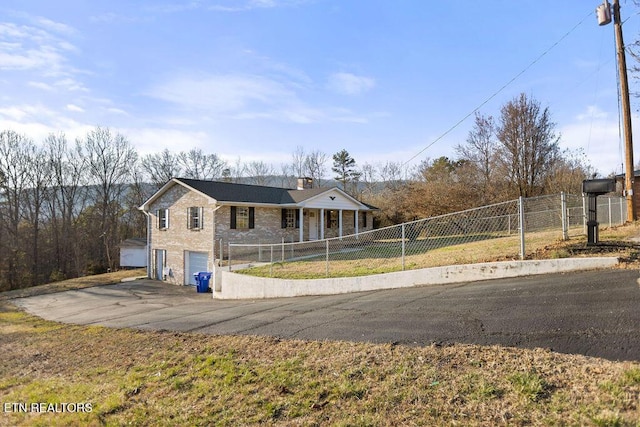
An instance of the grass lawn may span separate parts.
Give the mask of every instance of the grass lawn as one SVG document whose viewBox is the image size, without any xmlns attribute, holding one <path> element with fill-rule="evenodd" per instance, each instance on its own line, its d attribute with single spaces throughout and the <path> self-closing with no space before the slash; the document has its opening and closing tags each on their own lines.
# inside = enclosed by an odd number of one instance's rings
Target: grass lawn
<svg viewBox="0 0 640 427">
<path fill-rule="evenodd" d="M 555 425 L 640 426 L 640 363 L 616 362 L 580 356 L 557 354 L 544 349 L 533 350 L 467 345 L 416 347 L 345 342 L 284 340 L 242 336 L 209 336 L 182 333 L 150 332 L 67 325 L 41 320 L 17 310 L 9 302 L 0 302 L 0 399 L 3 408 L 0 425 L 12 426 L 127 425 L 171 426 L 180 425 L 327 425 L 350 426 L 383 425 Z M 33 403 L 57 404 L 57 412 L 20 412 L 20 403 L 30 408 Z M 81 404 L 92 407 L 90 412 L 77 411 Z M 76 412 L 60 412 L 71 407 Z"/>
</svg>

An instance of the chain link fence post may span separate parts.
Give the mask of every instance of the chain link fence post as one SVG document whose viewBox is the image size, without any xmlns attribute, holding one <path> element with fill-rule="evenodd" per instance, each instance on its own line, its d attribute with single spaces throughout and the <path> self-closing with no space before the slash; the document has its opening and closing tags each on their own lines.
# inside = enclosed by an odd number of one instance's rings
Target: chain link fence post
<svg viewBox="0 0 640 427">
<path fill-rule="evenodd" d="M 406 237 L 405 225 L 403 222 L 401 229 L 402 233 L 401 252 L 401 266 L 403 272 L 405 269 L 405 245 L 406 245 L 405 241 Z"/>
<path fill-rule="evenodd" d="M 561 192 L 561 212 L 562 230 L 563 240 L 569 240 L 568 226 L 567 209 L 567 203 L 566 194 L 563 192 Z"/>
<path fill-rule="evenodd" d="M 327 239 L 326 242 L 326 271 L 325 273 L 327 278 L 329 275 L 329 239 Z"/>
<path fill-rule="evenodd" d="M 519 207 L 520 243 L 520 256 L 521 260 L 525 260 L 525 223 L 524 199 L 521 195 L 519 198 Z"/>
<path fill-rule="evenodd" d="M 609 221 L 609 228 L 613 227 L 612 226 L 612 201 L 610 197 L 608 199 Z"/>
</svg>

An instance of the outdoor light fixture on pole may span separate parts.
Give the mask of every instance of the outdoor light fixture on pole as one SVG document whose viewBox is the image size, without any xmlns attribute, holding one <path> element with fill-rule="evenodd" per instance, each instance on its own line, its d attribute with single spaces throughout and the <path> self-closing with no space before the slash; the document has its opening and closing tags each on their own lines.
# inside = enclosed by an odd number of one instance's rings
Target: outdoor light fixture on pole
<svg viewBox="0 0 640 427">
<path fill-rule="evenodd" d="M 626 66 L 626 59 L 623 39 L 619 0 L 613 0 L 613 17 L 620 83 L 621 101 L 624 131 L 625 147 L 625 193 L 627 205 L 627 217 L 630 222 L 636 219 L 633 185 L 634 181 L 634 170 L 633 149 L 631 115 L 629 96 L 629 90 Z M 611 7 L 607 0 L 604 0 L 602 4 L 596 9 L 599 25 L 603 26 L 609 24 L 612 20 L 612 16 Z"/>
</svg>

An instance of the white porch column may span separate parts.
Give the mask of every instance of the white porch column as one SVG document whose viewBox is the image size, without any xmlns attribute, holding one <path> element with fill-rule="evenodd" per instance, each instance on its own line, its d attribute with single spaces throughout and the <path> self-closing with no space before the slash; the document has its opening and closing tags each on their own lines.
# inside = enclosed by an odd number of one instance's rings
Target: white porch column
<svg viewBox="0 0 640 427">
<path fill-rule="evenodd" d="M 342 238 L 343 234 L 343 211 L 341 208 L 339 211 L 339 220 L 338 218 L 339 226 L 339 237 Z"/>
<path fill-rule="evenodd" d="M 355 233 L 356 237 L 359 233 L 359 210 L 356 210 L 355 213 L 355 222 L 354 220 Z"/>
<path fill-rule="evenodd" d="M 304 222 L 303 209 L 301 206 L 299 209 L 299 241 L 302 242 L 303 242 L 304 234 L 303 230 L 304 228 Z"/>
<path fill-rule="evenodd" d="M 324 208 L 321 208 L 320 211 L 320 240 L 323 240 L 324 238 L 324 233 L 325 227 L 324 220 L 325 222 Z"/>
</svg>

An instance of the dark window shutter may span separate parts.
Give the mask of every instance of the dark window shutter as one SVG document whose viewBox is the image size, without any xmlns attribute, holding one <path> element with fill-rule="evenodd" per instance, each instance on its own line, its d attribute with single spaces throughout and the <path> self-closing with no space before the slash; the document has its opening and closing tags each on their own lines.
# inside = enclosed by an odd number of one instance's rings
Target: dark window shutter
<svg viewBox="0 0 640 427">
<path fill-rule="evenodd" d="M 230 221 L 230 228 L 232 229 L 236 229 L 236 208 L 235 206 L 231 206 Z"/>
<path fill-rule="evenodd" d="M 249 207 L 249 228 L 251 229 L 255 228 L 255 208 L 253 207 Z"/>
<path fill-rule="evenodd" d="M 300 210 L 298 209 L 296 209 L 295 214 L 295 228 L 300 228 Z"/>
<path fill-rule="evenodd" d="M 283 229 L 287 227 L 287 209 L 281 209 L 281 228 L 283 228 Z"/>
<path fill-rule="evenodd" d="M 326 221 L 325 219 L 326 224 L 326 228 L 331 228 L 331 212 L 332 211 L 329 210 L 325 211 L 326 215 Z"/>
<path fill-rule="evenodd" d="M 364 212 L 363 213 L 363 219 L 362 223 L 363 221 L 362 227 L 367 227 L 367 215 L 366 211 Z"/>
</svg>

